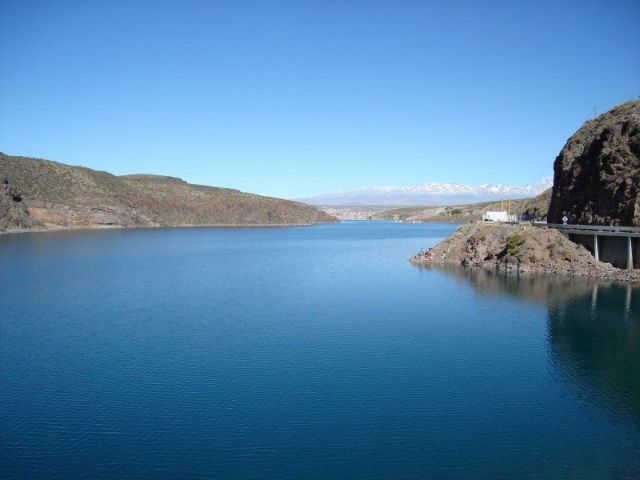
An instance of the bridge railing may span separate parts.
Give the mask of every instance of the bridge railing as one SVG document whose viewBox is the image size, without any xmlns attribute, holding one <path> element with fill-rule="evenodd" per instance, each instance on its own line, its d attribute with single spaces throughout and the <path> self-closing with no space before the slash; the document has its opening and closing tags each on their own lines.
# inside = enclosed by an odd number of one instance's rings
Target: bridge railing
<svg viewBox="0 0 640 480">
<path fill-rule="evenodd" d="M 603 234 L 612 233 L 625 234 L 623 233 L 636 234 L 640 234 L 640 227 L 620 226 L 585 225 L 559 224 L 535 224 L 538 226 L 562 230 L 583 231 L 587 234 L 589 233 L 594 234 L 602 233 Z"/>
</svg>

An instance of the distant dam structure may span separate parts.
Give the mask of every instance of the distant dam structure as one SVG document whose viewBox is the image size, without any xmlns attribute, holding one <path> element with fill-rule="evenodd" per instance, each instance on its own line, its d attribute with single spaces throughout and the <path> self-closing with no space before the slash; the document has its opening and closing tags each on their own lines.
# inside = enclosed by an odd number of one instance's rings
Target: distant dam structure
<svg viewBox="0 0 640 480">
<path fill-rule="evenodd" d="M 581 245 L 591 252 L 597 261 L 609 263 L 618 268 L 635 269 L 640 268 L 640 227 L 560 224 L 545 224 L 549 228 L 555 228 L 565 235 L 572 241 Z"/>
</svg>

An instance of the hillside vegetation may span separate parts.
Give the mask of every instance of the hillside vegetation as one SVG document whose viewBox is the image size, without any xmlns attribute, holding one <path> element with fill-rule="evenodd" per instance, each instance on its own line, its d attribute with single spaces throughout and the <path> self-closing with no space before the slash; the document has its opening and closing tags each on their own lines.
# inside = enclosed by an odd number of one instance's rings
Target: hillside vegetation
<svg viewBox="0 0 640 480">
<path fill-rule="evenodd" d="M 42 228 L 85 228 L 146 226 L 265 225 L 287 225 L 310 224 L 335 221 L 335 218 L 309 205 L 297 202 L 245 193 L 232 189 L 194 185 L 177 178 L 153 175 L 116 176 L 106 172 L 44 160 L 0 154 L 0 178 L 6 178 L 8 187 L 17 191 L 24 197 L 23 203 L 34 226 Z"/>
</svg>

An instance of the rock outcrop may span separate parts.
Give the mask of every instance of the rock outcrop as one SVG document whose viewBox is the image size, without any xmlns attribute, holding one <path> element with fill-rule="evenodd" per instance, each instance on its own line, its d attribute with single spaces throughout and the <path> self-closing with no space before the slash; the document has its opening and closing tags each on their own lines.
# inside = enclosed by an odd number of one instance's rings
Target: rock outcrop
<svg viewBox="0 0 640 480">
<path fill-rule="evenodd" d="M 232 189 L 194 185 L 177 178 L 153 175 L 116 176 L 109 173 L 44 160 L 0 154 L 0 177 L 6 177 L 11 187 L 4 187 L 5 192 L 2 205 L 9 213 L 5 222 L 13 229 L 27 228 L 29 217 L 40 229 L 169 226 L 246 226 L 271 225 L 304 225 L 338 221 L 333 217 L 312 206 L 298 202 L 251 194 Z"/>
<path fill-rule="evenodd" d="M 6 178 L 0 178 L 0 231 L 17 230 L 31 228 L 33 223 L 29 211 L 24 202 L 24 198 L 20 190 L 10 184 Z"/>
<path fill-rule="evenodd" d="M 462 226 L 449 237 L 432 248 L 419 253 L 410 259 L 413 263 L 426 265 L 451 264 L 466 267 L 480 267 L 491 271 L 521 273 L 550 273 L 624 281 L 640 282 L 640 271 L 620 270 L 607 263 L 598 262 L 584 247 L 567 239 L 557 230 L 522 224 L 517 225 L 482 223 L 474 223 Z"/>
<path fill-rule="evenodd" d="M 550 223 L 561 223 L 565 214 L 571 224 L 591 224 L 636 226 L 640 225 L 640 100 L 634 100 L 618 106 L 583 125 L 567 142 L 556 159 L 554 165 L 554 183 L 548 217 Z"/>
</svg>

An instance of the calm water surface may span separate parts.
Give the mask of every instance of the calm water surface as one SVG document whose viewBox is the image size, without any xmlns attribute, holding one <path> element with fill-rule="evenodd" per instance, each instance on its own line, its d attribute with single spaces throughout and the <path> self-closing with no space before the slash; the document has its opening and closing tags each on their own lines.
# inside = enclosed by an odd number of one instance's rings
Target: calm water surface
<svg viewBox="0 0 640 480">
<path fill-rule="evenodd" d="M 640 474 L 640 292 L 618 285 L 538 278 L 519 279 L 457 270 L 427 269 L 409 265 L 408 256 L 450 234 L 453 226 L 355 222 L 336 225 L 280 229 L 174 229 L 16 235 L 0 237 L 0 478 L 89 478 L 370 479 L 441 478 L 638 478 Z"/>
</svg>

